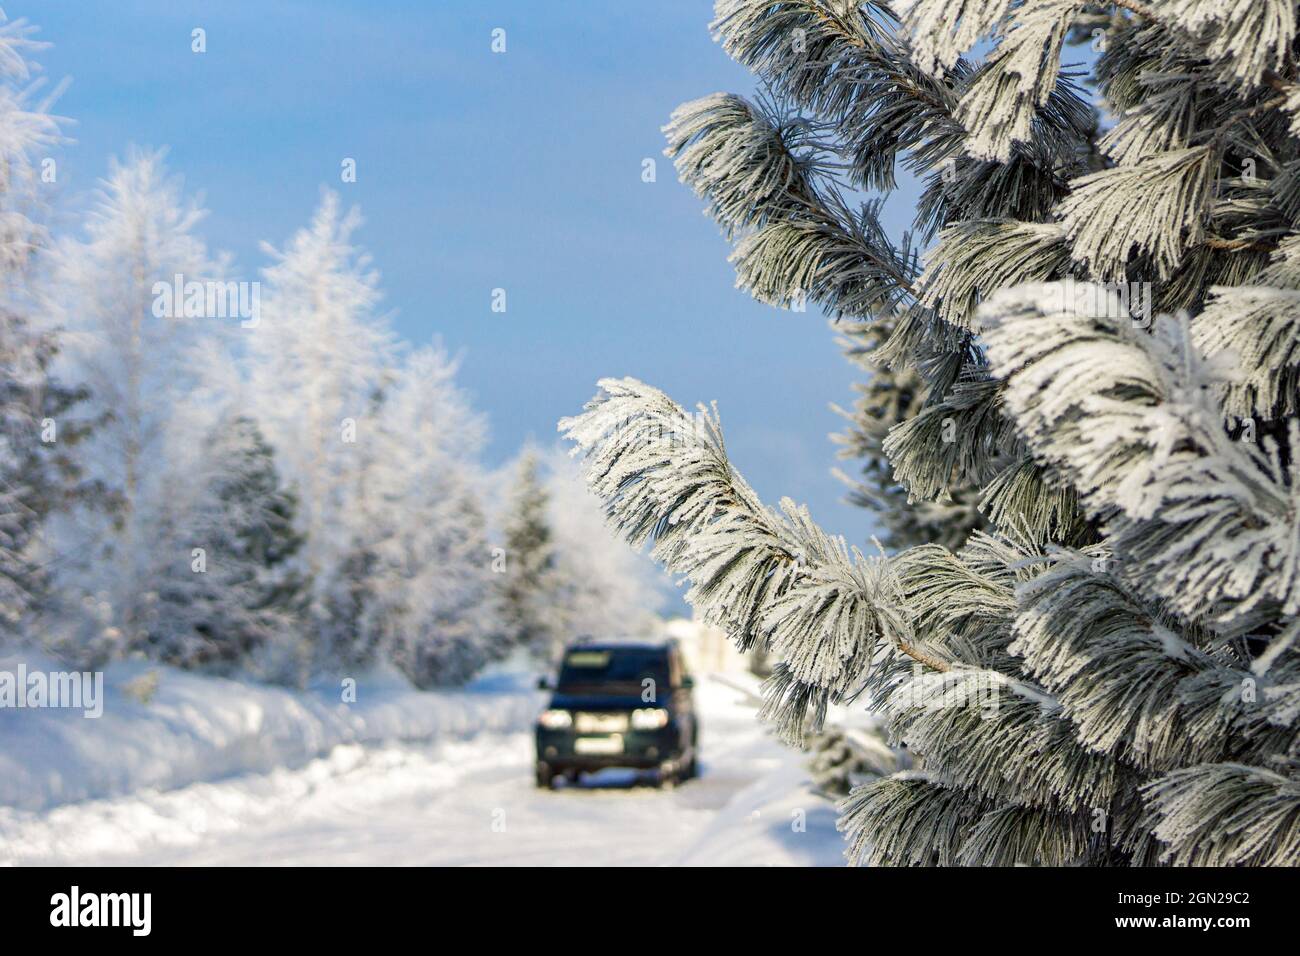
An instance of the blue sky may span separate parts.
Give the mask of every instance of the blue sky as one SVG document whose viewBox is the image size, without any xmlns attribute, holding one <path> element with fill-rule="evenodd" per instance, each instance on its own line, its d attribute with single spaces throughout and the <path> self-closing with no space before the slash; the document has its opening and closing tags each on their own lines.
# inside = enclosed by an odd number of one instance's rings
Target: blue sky
<svg viewBox="0 0 1300 956">
<path fill-rule="evenodd" d="M 387 307 L 400 334 L 417 343 L 437 335 L 464 357 L 462 381 L 492 420 L 491 464 L 505 461 L 529 437 L 551 444 L 557 418 L 577 411 L 603 375 L 632 375 L 658 386 L 684 404 L 717 399 L 734 461 L 770 503 L 783 494 L 808 503 L 821 523 L 861 543 L 870 533 L 870 516 L 842 503 L 828 433 L 840 427 L 829 402 L 850 403 L 853 375 L 819 313 L 793 314 L 759 305 L 734 287 L 728 244 L 662 155 L 661 127 L 677 103 L 718 90 L 749 93 L 754 83 L 708 36 L 711 2 L 505 2 L 501 0 L 263 0 L 240 3 L 49 1 L 4 4 L 9 17 L 33 20 L 53 47 L 40 57 L 51 80 L 72 79 L 56 110 L 76 121 L 59 167 L 61 189 L 73 204 L 129 144 L 170 147 L 170 165 L 211 209 L 202 231 L 212 247 L 233 252 L 242 277 L 256 277 L 262 239 L 279 245 L 309 217 L 325 184 L 360 206 L 367 222 L 358 235 L 382 274 Z M 357 159 L 358 182 L 340 183 L 342 158 Z M 641 162 L 648 156 L 658 161 L 658 182 L 641 182 Z M 492 288 L 507 289 L 508 313 L 490 311 Z M 507 53 L 491 53 L 491 30 L 506 29 Z M 190 52 L 194 27 L 206 29 L 207 53 Z"/>
</svg>

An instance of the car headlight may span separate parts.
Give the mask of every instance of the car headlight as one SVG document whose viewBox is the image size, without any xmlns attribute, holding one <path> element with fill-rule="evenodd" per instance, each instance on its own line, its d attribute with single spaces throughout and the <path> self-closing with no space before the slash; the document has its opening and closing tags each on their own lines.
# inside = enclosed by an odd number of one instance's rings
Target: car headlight
<svg viewBox="0 0 1300 956">
<path fill-rule="evenodd" d="M 654 730 L 666 726 L 669 720 L 669 715 L 667 710 L 660 708 L 640 708 L 632 711 L 631 718 L 631 726 L 637 730 Z"/>
<path fill-rule="evenodd" d="M 568 710 L 556 709 L 547 709 L 540 715 L 539 722 L 544 728 L 553 730 L 569 728 L 573 722 L 572 714 Z"/>
</svg>

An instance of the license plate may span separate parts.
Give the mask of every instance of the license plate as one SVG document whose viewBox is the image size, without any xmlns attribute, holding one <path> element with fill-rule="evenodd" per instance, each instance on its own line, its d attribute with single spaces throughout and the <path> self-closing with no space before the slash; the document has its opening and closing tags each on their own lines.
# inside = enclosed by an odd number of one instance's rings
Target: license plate
<svg viewBox="0 0 1300 956">
<path fill-rule="evenodd" d="M 575 752 L 579 754 L 602 755 L 623 753 L 623 738 L 618 734 L 605 737 L 580 737 L 575 740 L 574 745 Z"/>
</svg>

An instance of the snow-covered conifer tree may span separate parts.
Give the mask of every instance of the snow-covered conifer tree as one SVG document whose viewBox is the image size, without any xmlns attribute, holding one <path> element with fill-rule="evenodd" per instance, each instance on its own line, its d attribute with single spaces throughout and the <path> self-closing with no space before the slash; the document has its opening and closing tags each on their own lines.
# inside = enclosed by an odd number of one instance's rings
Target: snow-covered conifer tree
<svg viewBox="0 0 1300 956">
<path fill-rule="evenodd" d="M 70 237 L 55 246 L 45 299 L 62 331 L 58 372 L 89 389 L 88 414 L 103 422 L 79 451 L 87 476 L 103 485 L 115 498 L 111 515 L 83 508 L 61 525 L 57 545 L 62 557 L 62 585 L 100 611 L 86 618 L 85 641 L 128 649 L 146 640 L 145 624 L 157 595 L 150 585 L 153 525 L 158 521 L 159 482 L 164 472 L 165 437 L 173 405 L 190 384 L 186 361 L 197 340 L 208 332 L 204 318 L 185 317 L 183 311 L 160 307 L 155 284 L 171 287 L 179 274 L 185 282 L 206 282 L 225 267 L 211 258 L 194 230 L 204 211 L 182 196 L 180 182 L 167 174 L 161 152 L 131 151 L 124 162 L 113 161 L 84 223 L 84 238 Z"/>
<path fill-rule="evenodd" d="M 83 416 L 85 389 L 63 383 L 53 372 L 59 349 L 58 336 L 32 297 L 33 274 L 47 245 L 41 172 L 61 138 L 60 121 L 48 112 L 53 94 L 41 99 L 37 65 L 29 57 L 45 45 L 33 40 L 34 28 L 22 21 L 0 22 L 0 642 L 46 630 L 32 623 L 31 616 L 47 609 L 53 598 L 50 588 L 51 554 L 41 531 L 54 511 L 97 499 L 95 485 L 84 478 L 75 447 L 87 437 L 89 420 Z"/>
<path fill-rule="evenodd" d="M 950 484 L 939 498 L 908 501 L 908 492 L 895 480 L 883 446 L 891 429 L 923 411 L 929 393 L 921 376 L 909 366 L 891 367 L 871 361 L 873 352 L 888 338 L 893 326 L 885 317 L 872 323 L 840 326 L 839 342 L 846 356 L 864 372 L 867 378 L 853 386 L 859 395 L 851 409 L 834 408 L 849 422 L 845 431 L 831 437 L 840 445 L 839 458 L 859 462 L 859 477 L 850 477 L 837 469 L 836 474 L 850 487 L 849 502 L 872 511 L 880 528 L 879 540 L 889 550 L 933 542 L 954 550 L 962 545 L 972 532 L 987 525 L 978 508 L 978 490 L 957 481 Z"/>
<path fill-rule="evenodd" d="M 599 638 L 653 636 L 661 625 L 658 615 L 667 579 L 646 556 L 629 547 L 606 523 L 600 503 L 583 481 L 580 468 L 563 449 L 556 449 L 539 456 L 545 471 L 544 489 L 547 500 L 547 517 L 555 558 L 555 585 L 551 599 L 559 610 L 566 641 L 585 634 Z"/>
<path fill-rule="evenodd" d="M 538 660 L 548 661 L 571 635 L 566 635 L 559 617 L 556 596 L 560 584 L 555 545 L 548 515 L 549 498 L 541 477 L 538 454 L 527 449 L 519 460 L 509 491 L 503 519 L 505 565 L 500 582 L 500 613 L 503 629 L 511 643 L 526 650 Z"/>
<path fill-rule="evenodd" d="M 659 622 L 654 612 L 662 598 L 651 566 L 608 529 L 597 500 L 591 495 L 570 457 L 560 452 L 542 454 L 530 447 L 525 449 L 514 467 L 501 520 L 505 543 L 505 568 L 499 580 L 499 598 L 503 627 L 512 645 L 526 649 L 538 662 L 553 663 L 568 643 L 582 636 L 609 638 L 652 634 Z"/>
<path fill-rule="evenodd" d="M 58 351 L 54 333 L 37 330 L 20 315 L 0 305 L 0 644 L 22 633 L 45 629 L 23 625 L 32 614 L 47 610 L 56 600 L 50 589 L 52 555 L 42 533 L 49 515 L 75 506 L 102 506 L 105 497 L 102 487 L 84 477 L 76 448 L 94 429 L 80 414 L 86 391 L 67 386 L 49 373 Z"/>
<path fill-rule="evenodd" d="M 308 590 L 294 562 L 302 538 L 294 526 L 296 497 L 282 487 L 271 448 L 252 419 L 229 411 L 205 436 L 182 480 L 198 485 L 185 509 L 169 511 L 155 543 L 157 603 L 150 618 L 145 649 L 153 658 L 180 666 L 232 671 L 239 668 L 275 682 L 298 683 L 305 675 L 309 660 L 307 609 Z"/>
<path fill-rule="evenodd" d="M 1300 649 L 1300 507 L 1297 291 L 1300 287 L 1300 102 L 1292 0 L 1094 5 L 1058 0 L 974 3 L 914 0 L 901 22 L 885 4 L 784 0 L 719 0 L 714 28 L 725 49 L 772 90 L 761 102 L 721 93 L 679 107 L 667 129 L 670 155 L 731 239 L 739 282 L 761 300 L 779 306 L 806 295 L 839 319 L 892 323 L 871 361 L 916 371 L 927 392 L 924 406 L 883 441 L 895 478 L 915 499 L 937 500 L 954 487 L 974 487 L 989 525 L 954 552 L 934 543 L 869 557 L 825 532 L 792 501 L 768 508 L 729 463 L 715 410 L 696 420 L 658 390 L 633 380 L 606 380 L 584 414 L 562 425 L 584 453 L 589 481 L 622 531 L 692 583 L 688 599 L 743 646 L 764 643 L 783 661 L 769 683 L 766 712 L 792 740 L 821 722 L 828 702 L 858 699 L 880 709 L 919 763 L 911 770 L 857 787 L 840 807 L 851 860 L 876 864 L 1300 864 Z M 880 227 L 878 200 L 853 208 L 849 190 L 890 191 L 899 163 L 924 180 L 914 240 L 929 245 L 922 262 Z M 1096 55 L 1085 87 L 1060 64 L 1089 55 L 1066 44 L 1089 37 Z M 985 36 L 995 43 L 981 62 L 964 57 Z"/>
<path fill-rule="evenodd" d="M 301 558 L 312 587 L 313 630 L 324 658 L 348 657 L 359 640 L 360 604 L 367 564 L 365 514 L 356 502 L 364 495 L 362 476 L 376 430 L 375 414 L 395 355 L 395 340 L 382 315 L 376 312 L 380 296 L 378 277 L 367 258 L 350 240 L 361 220 L 358 211 L 341 212 L 338 195 L 327 191 L 309 226 L 297 232 L 282 250 L 264 246 L 275 262 L 265 270 L 260 322 L 245 335 L 250 364 L 249 407 L 276 453 L 278 466 L 299 497 L 299 528 L 305 537 Z"/>
<path fill-rule="evenodd" d="M 460 684 L 505 651 L 492 600 L 491 550 L 484 511 L 477 494 L 483 478 L 477 462 L 486 438 L 486 421 L 455 382 L 458 363 L 440 347 L 425 346 L 408 355 L 386 392 L 377 418 L 373 454 L 356 507 L 366 516 L 365 552 L 369 557 L 361 608 L 362 645 L 389 658 L 419 686 Z"/>
</svg>

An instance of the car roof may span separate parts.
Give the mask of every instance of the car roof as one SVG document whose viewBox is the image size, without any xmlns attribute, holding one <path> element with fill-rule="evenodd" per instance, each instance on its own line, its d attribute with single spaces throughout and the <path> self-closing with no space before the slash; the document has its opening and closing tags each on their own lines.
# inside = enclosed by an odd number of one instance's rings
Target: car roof
<svg viewBox="0 0 1300 956">
<path fill-rule="evenodd" d="M 649 639 L 586 639 L 577 641 L 567 646 L 566 652 L 576 650 L 614 651 L 619 650 L 665 651 L 678 645 L 678 641 L 673 638 L 653 638 Z"/>
</svg>

